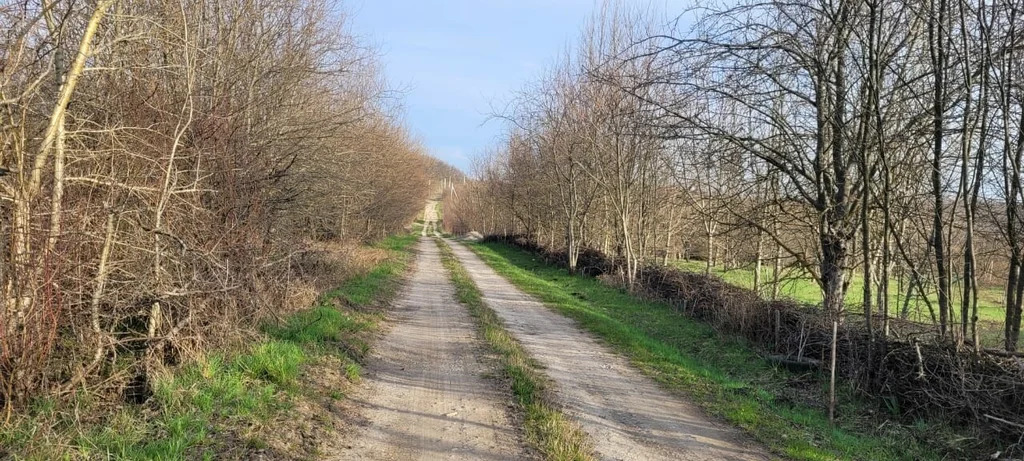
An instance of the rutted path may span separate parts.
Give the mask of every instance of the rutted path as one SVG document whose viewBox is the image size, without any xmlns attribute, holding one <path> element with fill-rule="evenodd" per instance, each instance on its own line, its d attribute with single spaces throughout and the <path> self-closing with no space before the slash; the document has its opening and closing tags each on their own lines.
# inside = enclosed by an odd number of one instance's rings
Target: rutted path
<svg viewBox="0 0 1024 461">
<path fill-rule="evenodd" d="M 617 460 L 754 460 L 769 459 L 766 450 L 737 429 L 712 420 L 701 409 L 670 394 L 629 365 L 625 359 L 580 330 L 573 321 L 549 309 L 505 280 L 463 245 L 450 241 L 452 248 L 483 294 L 483 299 L 503 320 L 507 328 L 523 345 L 529 354 L 545 367 L 545 374 L 554 381 L 556 394 L 568 415 L 578 421 L 593 443 L 595 451 L 602 459 Z"/>
<path fill-rule="evenodd" d="M 424 222 L 421 235 L 425 237 L 430 236 L 439 235 L 439 231 L 437 223 L 438 215 L 437 207 L 439 202 L 436 200 L 428 200 L 425 206 L 424 213 Z"/>
<path fill-rule="evenodd" d="M 393 327 L 378 343 L 368 365 L 364 385 L 350 397 L 356 404 L 362 421 L 349 433 L 343 446 L 350 447 L 337 454 L 338 459 L 408 460 L 504 460 L 525 458 L 521 430 L 509 419 L 509 397 L 496 389 L 498 384 L 483 377 L 491 370 L 477 359 L 484 349 L 477 338 L 473 321 L 466 309 L 455 301 L 453 288 L 441 263 L 439 250 L 431 239 L 421 238 L 417 245 L 418 260 L 415 270 L 393 313 Z"/>
</svg>

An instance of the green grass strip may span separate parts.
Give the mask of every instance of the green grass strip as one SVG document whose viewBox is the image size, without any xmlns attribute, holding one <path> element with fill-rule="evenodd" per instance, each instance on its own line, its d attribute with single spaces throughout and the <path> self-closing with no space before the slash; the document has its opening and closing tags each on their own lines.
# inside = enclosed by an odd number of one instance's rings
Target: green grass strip
<svg viewBox="0 0 1024 461">
<path fill-rule="evenodd" d="M 502 370 L 504 377 L 510 381 L 513 393 L 523 414 L 527 440 L 549 460 L 593 460 L 585 433 L 579 427 L 558 410 L 546 393 L 546 379 L 522 347 L 506 330 L 497 314 L 484 303 L 479 290 L 450 248 L 443 240 L 437 239 L 437 244 L 442 253 L 442 261 L 455 288 L 457 299 L 469 309 L 471 314 L 477 321 L 480 333 L 493 351 L 497 354 L 503 366 Z"/>
<path fill-rule="evenodd" d="M 519 288 L 571 318 L 631 360 L 640 370 L 672 389 L 686 394 L 709 412 L 745 429 L 774 451 L 793 459 L 806 460 L 861 459 L 867 460 L 940 459 L 935 449 L 955 458 L 968 455 L 957 451 L 969 444 L 942 425 L 922 422 L 912 426 L 879 423 L 885 419 L 870 416 L 875 407 L 854 397 L 848 388 L 840 395 L 839 422 L 831 426 L 823 407 L 809 405 L 785 389 L 785 383 L 796 376 L 765 361 L 742 339 L 717 332 L 710 326 L 681 315 L 667 304 L 640 299 L 593 278 L 573 275 L 562 269 L 544 263 L 535 255 L 501 243 L 469 243 L 469 247 L 491 267 Z M 825 391 L 817 383 L 804 391 L 817 396 Z"/>
</svg>

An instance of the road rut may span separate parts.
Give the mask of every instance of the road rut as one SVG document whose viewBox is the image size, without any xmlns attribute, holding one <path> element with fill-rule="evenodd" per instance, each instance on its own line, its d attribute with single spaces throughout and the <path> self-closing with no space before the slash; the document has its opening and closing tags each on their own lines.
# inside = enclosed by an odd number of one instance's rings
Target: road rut
<svg viewBox="0 0 1024 461">
<path fill-rule="evenodd" d="M 526 458 L 520 431 L 510 417 L 509 396 L 497 390 L 498 383 L 483 376 L 494 371 L 477 358 L 484 349 L 477 338 L 473 321 L 466 309 L 455 301 L 453 288 L 440 261 L 440 252 L 432 239 L 421 238 L 417 244 L 417 266 L 394 311 L 393 328 L 378 342 L 368 364 L 364 384 L 351 396 L 361 420 L 342 445 L 346 447 L 336 459 L 397 460 L 504 460 Z"/>
<path fill-rule="evenodd" d="M 530 355 L 545 367 L 544 372 L 554 383 L 556 397 L 570 417 L 578 421 L 589 436 L 599 458 L 611 460 L 757 460 L 770 459 L 765 449 L 739 430 L 713 420 L 695 405 L 668 393 L 652 380 L 631 367 L 628 361 L 584 332 L 571 320 L 549 309 L 505 280 L 463 245 L 449 241 L 455 253 L 483 294 L 483 299 L 501 318 L 510 332 L 519 340 Z"/>
<path fill-rule="evenodd" d="M 439 232 L 437 220 L 438 220 L 438 211 L 437 209 L 439 201 L 435 200 L 428 200 L 425 206 L 423 216 L 424 221 L 421 236 L 439 236 Z"/>
</svg>

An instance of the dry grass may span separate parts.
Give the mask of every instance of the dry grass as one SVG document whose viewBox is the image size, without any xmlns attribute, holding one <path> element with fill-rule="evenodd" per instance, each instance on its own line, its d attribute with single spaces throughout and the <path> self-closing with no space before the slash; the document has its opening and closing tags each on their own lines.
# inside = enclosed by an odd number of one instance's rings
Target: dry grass
<svg viewBox="0 0 1024 461">
<path fill-rule="evenodd" d="M 353 241 L 309 241 L 304 243 L 307 250 L 296 256 L 296 264 L 293 271 L 295 276 L 288 281 L 282 305 L 284 309 L 277 315 L 284 315 L 306 308 L 314 303 L 321 294 L 337 287 L 345 281 L 369 272 L 394 254 L 390 251 L 379 247 L 369 246 Z"/>
</svg>

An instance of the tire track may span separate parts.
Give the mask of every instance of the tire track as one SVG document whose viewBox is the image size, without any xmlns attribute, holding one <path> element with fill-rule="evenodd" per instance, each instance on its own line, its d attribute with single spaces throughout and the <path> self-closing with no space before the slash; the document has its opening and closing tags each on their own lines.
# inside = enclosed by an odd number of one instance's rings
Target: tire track
<svg viewBox="0 0 1024 461">
<path fill-rule="evenodd" d="M 439 250 L 432 240 L 422 237 L 417 244 L 417 264 L 410 281 L 394 310 L 393 328 L 378 342 L 369 362 L 364 383 L 352 397 L 363 420 L 360 427 L 350 432 L 337 459 L 398 460 L 503 460 L 524 458 L 521 430 L 510 419 L 507 395 L 497 389 L 497 383 L 483 377 L 491 370 L 477 359 L 483 349 L 476 336 L 475 326 L 466 309 L 455 301 L 453 289 L 441 264 Z"/>
</svg>

